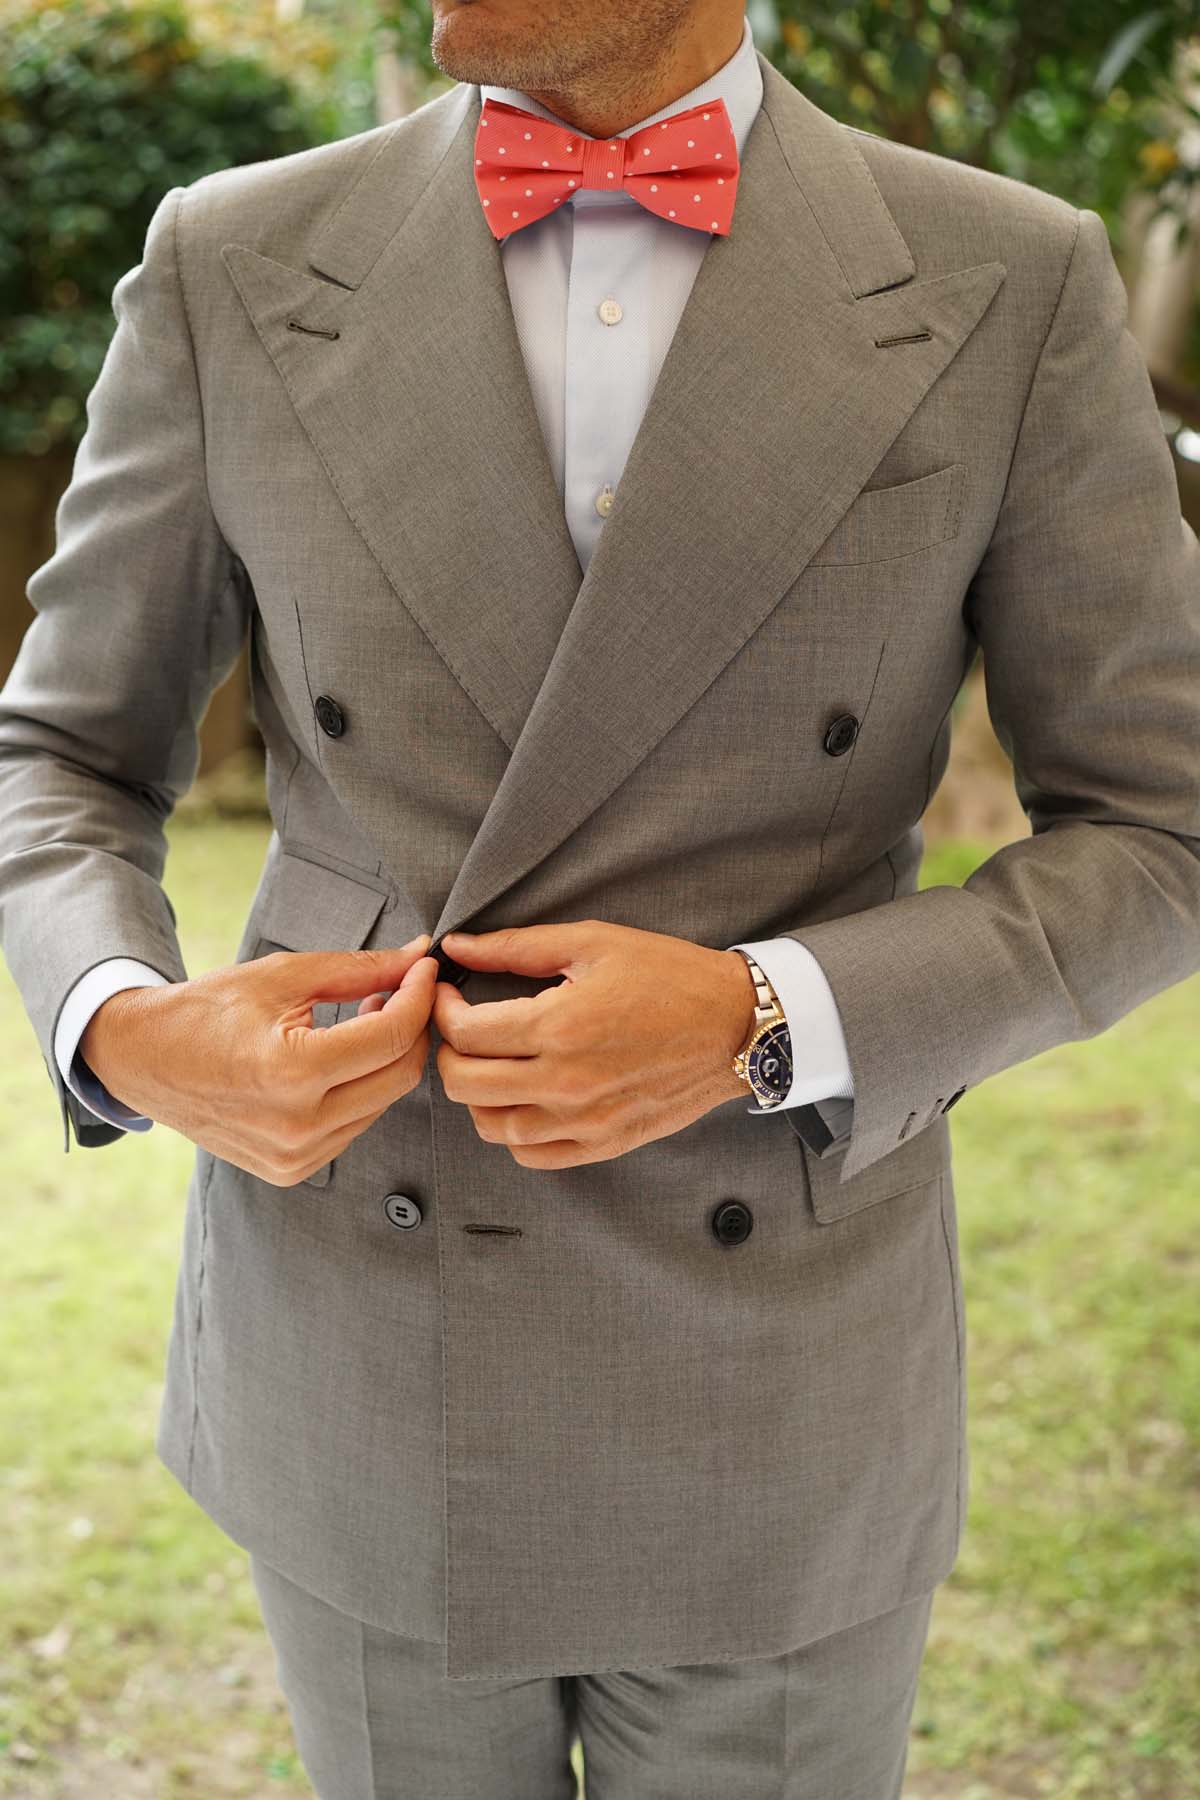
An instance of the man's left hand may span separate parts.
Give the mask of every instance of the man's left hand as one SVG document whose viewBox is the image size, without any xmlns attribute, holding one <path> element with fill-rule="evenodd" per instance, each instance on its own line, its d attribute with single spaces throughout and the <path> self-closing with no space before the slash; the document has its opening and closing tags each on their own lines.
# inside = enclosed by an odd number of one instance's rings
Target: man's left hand
<svg viewBox="0 0 1200 1800">
<path fill-rule="evenodd" d="M 561 1168 L 611 1159 L 652 1140 L 673 1134 L 724 1101 L 753 1097 L 730 1064 L 750 1030 L 756 1001 L 746 960 L 736 950 L 712 949 L 684 939 L 595 920 L 472 933 L 450 933 L 442 940 L 447 954 L 469 969 L 566 978 L 536 995 L 472 1004 L 450 983 L 437 982 L 432 1017 L 444 1041 L 437 1048 L 437 1066 L 448 1098 L 467 1104 L 481 1139 L 506 1145 L 517 1162 L 533 1168 Z"/>
</svg>

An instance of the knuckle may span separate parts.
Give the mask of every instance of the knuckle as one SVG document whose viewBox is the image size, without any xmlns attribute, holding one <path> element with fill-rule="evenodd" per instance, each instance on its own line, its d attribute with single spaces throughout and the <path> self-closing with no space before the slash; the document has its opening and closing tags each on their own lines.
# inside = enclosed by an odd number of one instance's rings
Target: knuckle
<svg viewBox="0 0 1200 1800">
<path fill-rule="evenodd" d="M 407 1036 L 395 1059 L 402 1072 L 413 1074 L 418 1078 L 427 1060 L 430 1044 L 428 1030 L 421 1030 L 414 1036 Z"/>
<path fill-rule="evenodd" d="M 423 1071 L 420 1065 L 410 1056 L 405 1056 L 398 1059 L 391 1065 L 390 1074 L 389 1097 L 382 1110 L 386 1111 L 395 1101 L 411 1092 L 420 1083 Z"/>
<path fill-rule="evenodd" d="M 449 1034 L 443 1032 L 443 1037 L 452 1049 L 462 1054 L 471 1054 L 475 1038 L 472 1015 L 466 1014 L 454 1024 Z"/>
<path fill-rule="evenodd" d="M 271 969 L 279 969 L 292 959 L 295 953 L 282 948 L 275 948 L 251 959 L 255 967 L 265 967 Z"/>
<path fill-rule="evenodd" d="M 537 1129 L 536 1122 L 514 1109 L 505 1116 L 504 1125 L 505 1140 L 510 1144 L 527 1145 L 537 1141 L 536 1134 Z"/>
<path fill-rule="evenodd" d="M 300 1177 L 296 1174 L 286 1165 L 273 1162 L 264 1166 L 263 1178 L 271 1185 L 284 1188 L 291 1187 L 298 1184 Z"/>
<path fill-rule="evenodd" d="M 488 1142 L 495 1142 L 504 1141 L 497 1134 L 495 1128 L 485 1117 L 481 1117 L 481 1108 L 474 1106 L 469 1106 L 469 1110 L 478 1135 Z"/>
<path fill-rule="evenodd" d="M 274 1143 L 276 1148 L 293 1155 L 297 1153 L 305 1146 L 309 1134 L 307 1125 L 298 1114 L 285 1114 L 276 1127 L 274 1134 Z"/>
<path fill-rule="evenodd" d="M 388 1058 L 393 1062 L 403 1060 L 414 1047 L 414 1040 L 410 1023 L 401 1013 L 394 1012 L 389 1015 L 390 1023 L 387 1039 Z"/>
<path fill-rule="evenodd" d="M 572 1109 L 577 1099 L 570 1082 L 562 1073 L 548 1075 L 539 1085 L 539 1097 L 544 1104 L 556 1110 L 567 1111 Z"/>
</svg>

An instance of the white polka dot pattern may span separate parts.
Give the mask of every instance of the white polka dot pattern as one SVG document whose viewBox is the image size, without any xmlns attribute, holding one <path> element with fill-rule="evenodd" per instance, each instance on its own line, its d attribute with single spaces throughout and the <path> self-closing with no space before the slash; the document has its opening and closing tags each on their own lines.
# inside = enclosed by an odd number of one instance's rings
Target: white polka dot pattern
<svg viewBox="0 0 1200 1800">
<path fill-rule="evenodd" d="M 665 219 L 677 219 L 673 200 L 685 200 L 679 224 L 725 237 L 730 232 L 739 168 L 736 140 L 724 100 L 709 101 L 624 137 L 605 139 L 564 136 L 563 128 L 522 108 L 488 98 L 482 105 L 475 141 L 475 182 L 488 225 L 498 240 L 547 215 L 576 189 L 613 189 L 616 182 L 650 212 Z M 517 176 L 524 184 L 523 205 L 498 215 L 490 210 L 492 202 L 502 200 L 506 172 Z"/>
</svg>

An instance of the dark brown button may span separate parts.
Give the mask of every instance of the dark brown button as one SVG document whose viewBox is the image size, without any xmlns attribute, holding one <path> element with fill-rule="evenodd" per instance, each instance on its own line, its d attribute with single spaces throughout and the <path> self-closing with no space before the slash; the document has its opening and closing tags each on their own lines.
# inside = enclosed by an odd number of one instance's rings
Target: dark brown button
<svg viewBox="0 0 1200 1800">
<path fill-rule="evenodd" d="M 737 1244 L 743 1242 L 750 1234 L 753 1224 L 753 1216 L 749 1207 L 739 1201 L 727 1201 L 717 1207 L 711 1221 L 713 1233 L 723 1244 Z"/>
<path fill-rule="evenodd" d="M 320 727 L 327 735 L 336 738 L 343 734 L 345 727 L 344 715 L 339 705 L 331 696 L 323 694 L 318 696 L 314 704 L 315 713 Z"/>
<path fill-rule="evenodd" d="M 472 971 L 451 957 L 440 944 L 425 953 L 434 959 L 438 967 L 436 979 L 452 984 L 460 991 Z"/>
<path fill-rule="evenodd" d="M 831 756 L 840 756 L 850 749 L 855 742 L 859 731 L 859 722 L 853 715 L 845 714 L 837 716 L 829 725 L 824 736 L 824 748 Z"/>
</svg>

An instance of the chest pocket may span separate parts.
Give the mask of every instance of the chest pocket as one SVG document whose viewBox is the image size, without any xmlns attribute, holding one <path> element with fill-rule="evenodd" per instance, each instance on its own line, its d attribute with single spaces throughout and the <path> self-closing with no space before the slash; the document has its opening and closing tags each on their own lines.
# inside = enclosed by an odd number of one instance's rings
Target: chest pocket
<svg viewBox="0 0 1200 1800">
<path fill-rule="evenodd" d="M 237 961 L 251 960 L 279 951 L 349 950 L 364 947 L 392 891 L 382 876 L 374 880 L 364 872 L 354 877 L 294 853 L 281 851 L 271 852 L 247 921 Z M 314 1027 L 328 1027 L 355 1013 L 358 1001 L 315 1002 L 312 1007 Z M 300 1185 L 322 1187 L 328 1184 L 336 1164 L 336 1158 L 307 1176 Z M 416 927 L 398 941 L 416 934 Z"/>
<path fill-rule="evenodd" d="M 920 478 L 890 486 L 862 490 L 811 559 L 808 566 L 863 564 L 906 556 L 957 536 L 961 516 L 966 464 L 959 461 Z"/>
</svg>

